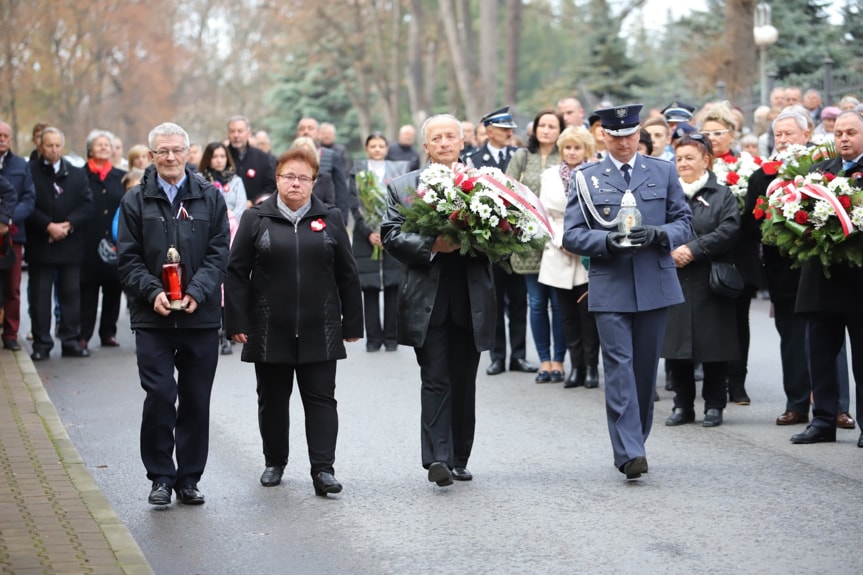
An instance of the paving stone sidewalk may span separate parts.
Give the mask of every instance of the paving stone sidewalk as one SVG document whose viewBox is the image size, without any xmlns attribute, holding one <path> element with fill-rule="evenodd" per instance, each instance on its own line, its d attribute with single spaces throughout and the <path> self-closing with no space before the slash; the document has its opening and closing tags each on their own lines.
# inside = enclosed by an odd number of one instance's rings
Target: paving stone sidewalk
<svg viewBox="0 0 863 575">
<path fill-rule="evenodd" d="M 2 350 L 0 354 L 0 573 L 19 575 L 42 574 L 153 574 L 140 548 L 97 486 L 71 441 L 27 353 Z"/>
</svg>

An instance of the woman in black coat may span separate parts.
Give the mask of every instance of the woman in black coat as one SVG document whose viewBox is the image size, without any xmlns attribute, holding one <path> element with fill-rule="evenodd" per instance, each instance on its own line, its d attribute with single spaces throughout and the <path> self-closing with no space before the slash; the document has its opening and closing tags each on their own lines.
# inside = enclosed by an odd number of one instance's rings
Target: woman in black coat
<svg viewBox="0 0 863 575">
<path fill-rule="evenodd" d="M 366 348 L 368 352 L 377 352 L 383 345 L 388 352 L 398 350 L 398 289 L 401 264 L 383 249 L 379 227 L 386 209 L 386 187 L 393 179 L 407 172 L 407 162 L 385 160 L 388 147 L 386 138 L 379 132 L 374 132 L 367 138 L 364 146 L 369 160 L 357 162 L 349 178 L 351 197 L 355 199 L 352 211 L 355 223 L 353 233 L 353 250 L 360 276 L 360 281 L 363 294 L 366 337 Z M 382 289 L 384 302 L 383 326 L 381 322 L 380 303 L 380 293 Z"/>
<path fill-rule="evenodd" d="M 722 424 L 722 413 L 727 403 L 726 388 L 727 362 L 739 357 L 734 300 L 713 293 L 709 286 L 711 260 L 731 262 L 740 229 L 740 217 L 736 199 L 727 187 L 717 183 L 715 175 L 709 170 L 713 159 L 709 140 L 698 134 L 681 137 L 676 149 L 676 164 L 681 183 L 693 214 L 692 221 L 695 237 L 672 251 L 672 257 L 678 269 L 678 276 L 685 298 L 685 302 L 669 308 L 662 354 L 671 373 L 675 392 L 673 413 L 665 423 L 670 426 L 693 422 L 695 418 L 694 406 L 695 390 L 694 368 L 696 363 L 703 363 L 704 375 L 702 395 L 705 402 L 703 427 L 714 427 Z"/>
<path fill-rule="evenodd" d="M 317 156 L 307 149 L 295 148 L 279 157 L 276 168 L 277 192 L 259 205 L 244 212 L 232 246 L 225 283 L 225 310 L 227 331 L 236 342 L 244 344 L 241 360 L 254 363 L 257 381 L 259 425 L 266 467 L 259 481 L 266 486 L 279 485 L 288 458 L 289 420 L 289 402 L 295 373 L 306 416 L 306 435 L 314 487 L 317 495 L 341 492 L 342 486 L 333 476 L 338 423 L 335 394 L 336 361 L 347 357 L 343 341 L 355 342 L 364 334 L 359 279 L 348 236 L 340 211 L 312 196 L 312 187 L 318 171 Z"/>
<path fill-rule="evenodd" d="M 81 320 L 80 347 L 86 349 L 95 330 L 100 288 L 102 293 L 102 310 L 99 325 L 99 334 L 102 347 L 115 347 L 119 345 L 116 336 L 121 303 L 122 288 L 117 270 L 116 257 L 111 261 L 109 256 L 116 255 L 112 232 L 114 215 L 125 192 L 123 178 L 126 172 L 112 166 L 110 160 L 114 136 L 108 131 L 94 130 L 89 135 L 86 142 L 88 160 L 85 169 L 93 199 L 94 216 L 83 229 L 84 239 L 84 255 L 80 283 L 80 298 Z"/>
</svg>

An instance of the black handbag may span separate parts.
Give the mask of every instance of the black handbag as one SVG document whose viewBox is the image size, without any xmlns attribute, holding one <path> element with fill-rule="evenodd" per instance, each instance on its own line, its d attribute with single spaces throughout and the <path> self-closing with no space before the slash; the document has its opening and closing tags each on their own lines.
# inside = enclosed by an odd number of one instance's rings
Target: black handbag
<svg viewBox="0 0 863 575">
<path fill-rule="evenodd" d="M 734 299 L 742 294 L 744 287 L 744 283 L 741 275 L 736 267 L 733 263 L 711 261 L 710 267 L 709 286 L 711 291 L 717 295 Z"/>
</svg>

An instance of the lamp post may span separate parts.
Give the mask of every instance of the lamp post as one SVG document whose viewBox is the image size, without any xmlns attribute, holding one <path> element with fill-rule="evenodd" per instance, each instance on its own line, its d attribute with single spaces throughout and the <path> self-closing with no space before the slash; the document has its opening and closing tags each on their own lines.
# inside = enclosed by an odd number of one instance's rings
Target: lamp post
<svg viewBox="0 0 863 575">
<path fill-rule="evenodd" d="M 769 105 L 769 96 L 767 86 L 767 49 L 769 45 L 776 43 L 778 36 L 778 32 L 776 28 L 771 25 L 771 8 L 769 4 L 765 3 L 760 3 L 756 5 L 753 33 L 755 43 L 759 50 L 760 66 L 761 100 L 763 105 Z"/>
</svg>

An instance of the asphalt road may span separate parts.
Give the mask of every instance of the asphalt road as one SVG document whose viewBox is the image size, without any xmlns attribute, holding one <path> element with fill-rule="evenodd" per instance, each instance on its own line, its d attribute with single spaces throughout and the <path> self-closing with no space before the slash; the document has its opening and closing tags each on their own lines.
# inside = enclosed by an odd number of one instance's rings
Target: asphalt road
<svg viewBox="0 0 863 575">
<path fill-rule="evenodd" d="M 859 431 L 839 431 L 838 443 L 798 447 L 787 440 L 803 426 L 778 427 L 772 422 L 784 409 L 776 336 L 766 301 L 755 301 L 751 316 L 753 333 L 748 386 L 752 406 L 728 406 L 722 427 L 707 430 L 698 424 L 669 429 L 662 424 L 671 409 L 670 393 L 660 389 L 653 432 L 647 446 L 651 473 L 629 483 L 613 466 L 604 413 L 603 388 L 564 390 L 560 384 L 536 385 L 529 374 L 484 375 L 488 357 L 482 359 L 478 384 L 476 441 L 470 467 L 476 479 L 441 489 L 427 482 L 419 460 L 419 376 L 412 349 L 366 354 L 363 341 L 349 345 L 349 358 L 339 363 L 338 388 L 340 432 L 335 475 L 346 486 L 342 495 L 316 498 L 309 475 L 301 403 L 296 392 L 291 411 L 292 456 L 281 486 L 266 489 L 257 482 L 264 465 L 257 428 L 254 372 L 237 354 L 221 357 L 213 394 L 209 465 L 200 486 L 207 497 L 205 506 L 156 509 L 145 503 L 150 488 L 139 457 L 138 434 L 143 397 L 135 367 L 134 340 L 123 312 L 119 348 L 101 349 L 95 337 L 90 359 L 60 359 L 59 352 L 36 367 L 69 433 L 96 480 L 145 553 L 157 574 L 315 573 L 319 574 L 456 573 L 758 573 L 863 572 L 858 513 L 863 487 L 863 450 L 855 447 Z"/>
</svg>

